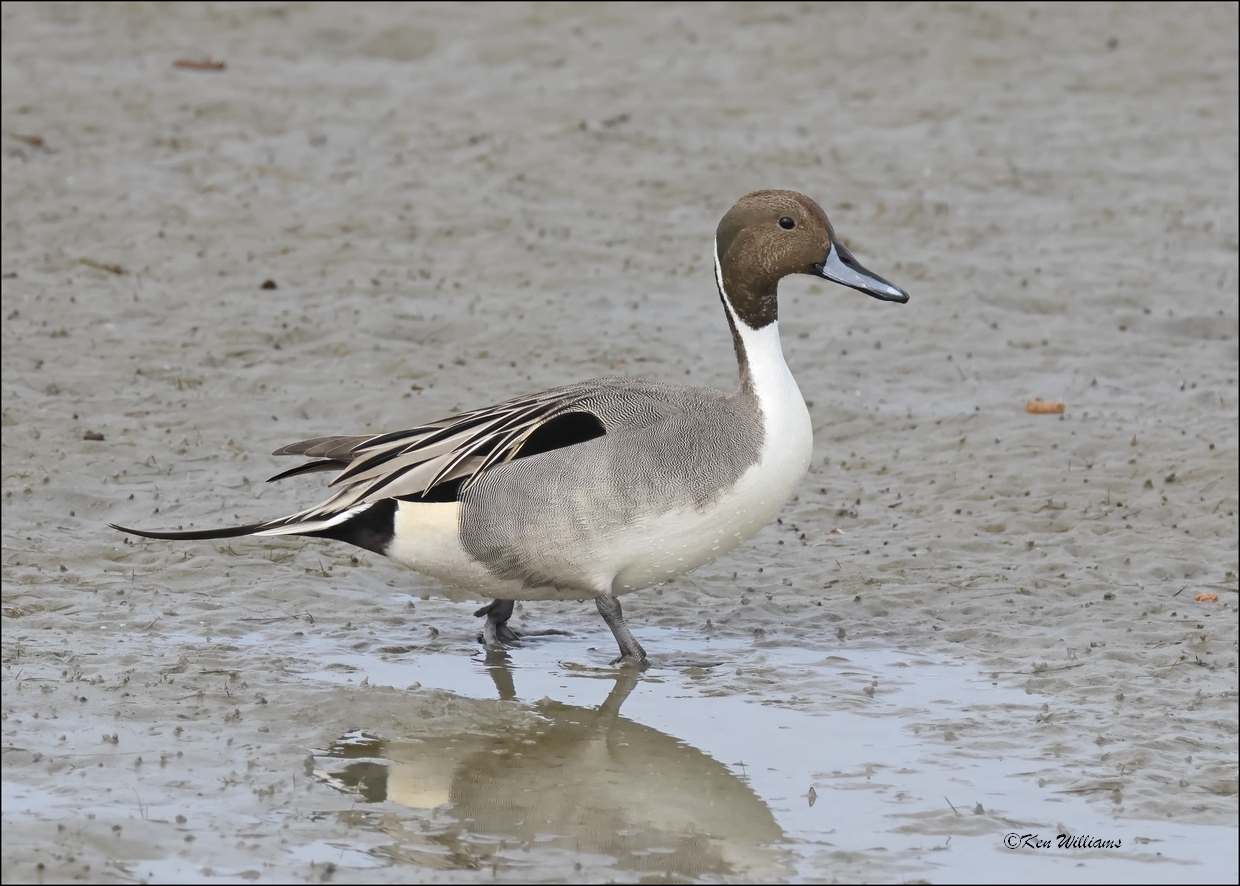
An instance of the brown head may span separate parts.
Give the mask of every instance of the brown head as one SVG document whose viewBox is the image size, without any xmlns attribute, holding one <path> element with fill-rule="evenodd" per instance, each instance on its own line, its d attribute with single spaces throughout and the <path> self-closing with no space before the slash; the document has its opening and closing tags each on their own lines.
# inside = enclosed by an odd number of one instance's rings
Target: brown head
<svg viewBox="0 0 1240 886">
<path fill-rule="evenodd" d="M 836 237 L 826 214 L 816 202 L 795 191 L 770 190 L 753 192 L 740 199 L 723 217 L 715 234 L 721 296 L 730 303 L 738 318 L 751 328 L 760 329 L 777 319 L 777 284 L 783 277 L 793 274 L 806 274 L 832 280 L 885 301 L 908 302 L 909 294 L 862 267 Z"/>
</svg>

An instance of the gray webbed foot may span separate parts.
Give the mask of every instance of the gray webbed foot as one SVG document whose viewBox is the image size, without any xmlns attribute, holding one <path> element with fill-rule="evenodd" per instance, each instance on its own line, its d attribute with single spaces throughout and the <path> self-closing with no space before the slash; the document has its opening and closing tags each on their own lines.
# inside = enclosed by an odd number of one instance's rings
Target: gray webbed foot
<svg viewBox="0 0 1240 886">
<path fill-rule="evenodd" d="M 508 621 L 512 615 L 515 606 L 514 601 L 496 599 L 474 612 L 476 617 L 485 617 L 486 621 L 478 639 L 489 651 L 500 651 L 512 644 L 519 644 L 520 636 L 508 626 Z"/>
<path fill-rule="evenodd" d="M 628 655 L 622 655 L 612 660 L 609 664 L 614 667 L 627 668 L 635 668 L 639 670 L 645 670 L 649 665 L 649 661 L 643 654 L 640 658 Z"/>
</svg>

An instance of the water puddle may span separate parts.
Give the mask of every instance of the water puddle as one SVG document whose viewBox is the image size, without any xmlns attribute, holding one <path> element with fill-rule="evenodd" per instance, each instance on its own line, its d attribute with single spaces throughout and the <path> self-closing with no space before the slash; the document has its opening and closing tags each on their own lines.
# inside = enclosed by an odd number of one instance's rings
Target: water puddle
<svg viewBox="0 0 1240 886">
<path fill-rule="evenodd" d="M 646 628 L 647 647 L 680 650 L 641 675 L 610 670 L 611 637 L 548 637 L 496 658 L 456 650 L 407 654 L 341 653 L 309 677 L 332 682 L 443 690 L 452 695 L 456 716 L 413 722 L 398 735 L 342 723 L 339 740 L 314 752 L 312 771 L 317 780 L 358 796 L 352 822 L 392 837 L 380 852 L 392 862 L 444 870 L 480 870 L 502 878 L 577 870 L 582 876 L 633 879 L 656 874 L 686 877 L 801 880 L 910 878 L 970 882 L 1083 881 L 1235 882 L 1237 867 L 1233 829 L 1116 819 L 1106 804 L 1038 783 L 1053 761 L 1022 755 L 1021 732 L 1035 728 L 1044 700 L 985 681 L 966 663 L 917 658 L 884 649 L 851 649 L 832 654 L 734 641 L 708 642 Z M 1076 839 L 1076 846 L 1059 846 L 1060 833 Z"/>
</svg>

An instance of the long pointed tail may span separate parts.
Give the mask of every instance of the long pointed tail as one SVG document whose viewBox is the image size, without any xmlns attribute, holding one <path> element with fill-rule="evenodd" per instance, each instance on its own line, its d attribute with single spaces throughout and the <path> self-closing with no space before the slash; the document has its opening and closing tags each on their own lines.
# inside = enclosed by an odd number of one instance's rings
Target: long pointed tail
<svg viewBox="0 0 1240 886">
<path fill-rule="evenodd" d="M 108 523 L 109 527 L 122 532 L 141 537 L 169 540 L 195 540 L 229 538 L 252 535 L 260 531 L 269 524 L 259 523 L 219 529 L 192 531 L 162 531 L 138 530 L 114 524 Z"/>
<path fill-rule="evenodd" d="M 377 502 L 363 504 L 339 513 L 317 516 L 306 520 L 305 513 L 271 521 L 218 529 L 186 531 L 166 531 L 138 530 L 114 524 L 107 524 L 113 529 L 140 537 L 165 540 L 206 540 L 259 535 L 263 536 L 294 535 L 335 539 L 384 555 L 394 536 L 395 528 L 394 521 L 398 503 L 395 499 L 382 499 Z"/>
</svg>

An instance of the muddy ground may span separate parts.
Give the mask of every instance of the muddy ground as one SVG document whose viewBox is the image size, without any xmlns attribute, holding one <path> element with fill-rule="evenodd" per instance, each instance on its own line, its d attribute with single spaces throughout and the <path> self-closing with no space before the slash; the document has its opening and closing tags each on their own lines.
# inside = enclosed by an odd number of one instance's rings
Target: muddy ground
<svg viewBox="0 0 1240 886">
<path fill-rule="evenodd" d="M 369 553 L 311 539 L 198 544 L 129 540 L 104 524 L 210 527 L 286 514 L 322 495 L 317 476 L 266 487 L 261 481 L 287 466 L 266 454 L 293 439 L 393 429 L 593 375 L 630 374 L 730 388 L 736 365 L 712 281 L 711 238 L 718 218 L 740 195 L 760 187 L 796 188 L 819 200 L 862 263 L 911 291 L 905 307 L 808 279 L 789 280 L 780 291 L 785 352 L 816 425 L 812 470 L 777 522 L 722 559 L 659 589 L 624 598 L 630 624 L 651 652 L 673 657 L 714 643 L 727 666 L 650 672 L 634 695 L 704 685 L 700 698 L 746 704 L 726 733 L 763 727 L 763 717 L 804 715 L 820 725 L 823 756 L 847 752 L 836 721 L 863 716 L 942 770 L 951 760 L 1019 760 L 1012 777 L 1122 831 L 1205 835 L 1177 866 L 1150 864 L 1135 879 L 1234 878 L 1237 822 L 1237 6 L 6 4 L 3 8 L 3 880 L 900 879 L 936 876 L 931 839 L 999 841 L 1017 823 L 1072 831 L 1073 819 L 1014 808 L 975 814 L 935 788 L 900 799 L 911 818 L 883 819 L 872 838 L 842 837 L 852 794 L 832 790 L 830 761 L 803 764 L 818 824 L 796 831 L 759 783 L 686 725 L 625 720 L 625 743 L 602 695 L 579 707 L 594 734 L 626 747 L 643 739 L 629 764 L 589 763 L 589 773 L 675 768 L 685 784 L 717 784 L 732 820 L 674 826 L 657 811 L 676 805 L 625 795 L 609 809 L 651 810 L 641 827 L 601 815 L 549 836 L 501 817 L 458 817 L 491 743 L 554 732 L 566 701 L 522 694 L 520 669 L 581 668 L 605 681 L 612 642 L 590 604 L 522 604 L 515 621 L 530 629 L 568 630 L 585 645 L 514 650 L 510 669 L 486 667 L 474 642 L 472 603 Z M 901 655 L 906 688 L 932 660 L 991 687 L 1009 701 L 973 708 L 937 684 L 924 703 L 884 706 L 885 683 L 838 677 L 829 662 Z M 323 762 L 358 745 L 391 768 L 384 796 L 369 796 Z M 468 698 L 438 678 L 436 661 L 493 675 L 494 698 Z M 995 857 L 977 876 L 1020 879 L 1024 850 Z M 905 833 L 927 842 L 896 858 L 881 847 Z M 1066 404 L 1063 415 L 1028 415 L 1035 397 Z M 1091 856 L 1105 875 L 1129 849 Z M 513 763 L 548 791 L 546 766 Z M 369 668 L 400 666 L 400 680 L 371 680 Z M 222 71 L 174 67 L 177 60 L 224 62 Z M 413 800 L 392 788 L 399 762 Z"/>
</svg>

